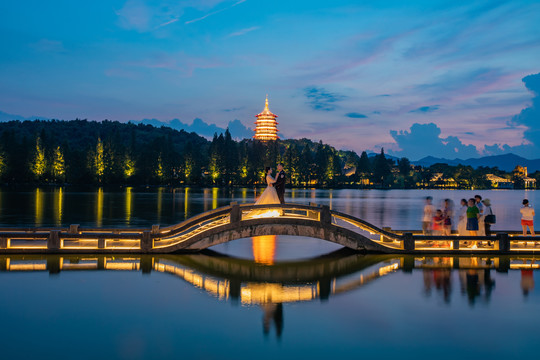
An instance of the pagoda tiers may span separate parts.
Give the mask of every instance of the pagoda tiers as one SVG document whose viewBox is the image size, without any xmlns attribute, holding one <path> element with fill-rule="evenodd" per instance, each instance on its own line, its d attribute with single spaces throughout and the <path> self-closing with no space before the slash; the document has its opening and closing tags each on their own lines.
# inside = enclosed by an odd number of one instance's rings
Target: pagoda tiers
<svg viewBox="0 0 540 360">
<path fill-rule="evenodd" d="M 278 122 L 275 120 L 278 116 L 269 111 L 268 104 L 268 97 L 266 97 L 265 106 L 264 110 L 262 112 L 255 116 L 257 118 L 256 123 L 254 139 L 264 141 L 275 140 L 279 139 L 277 134 L 278 130 L 277 128 Z"/>
</svg>

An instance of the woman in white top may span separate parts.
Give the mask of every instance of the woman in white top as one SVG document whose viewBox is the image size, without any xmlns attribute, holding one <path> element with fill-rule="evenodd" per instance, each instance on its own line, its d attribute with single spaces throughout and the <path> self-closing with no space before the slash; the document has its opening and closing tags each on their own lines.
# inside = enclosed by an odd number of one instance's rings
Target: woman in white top
<svg viewBox="0 0 540 360">
<path fill-rule="evenodd" d="M 460 203 L 461 207 L 459 211 L 458 232 L 459 236 L 466 236 L 470 235 L 466 228 L 467 222 L 467 214 L 466 216 L 468 206 L 467 201 L 466 199 L 462 199 Z"/>
<path fill-rule="evenodd" d="M 535 236 L 534 228 L 533 223 L 535 212 L 534 213 L 534 208 L 529 205 L 529 201 L 525 198 L 522 203 L 523 205 L 521 209 L 520 210 L 522 217 L 521 219 L 521 223 L 523 231 L 523 236 L 527 236 L 527 226 L 529 227 L 531 234 L 531 236 Z"/>
</svg>

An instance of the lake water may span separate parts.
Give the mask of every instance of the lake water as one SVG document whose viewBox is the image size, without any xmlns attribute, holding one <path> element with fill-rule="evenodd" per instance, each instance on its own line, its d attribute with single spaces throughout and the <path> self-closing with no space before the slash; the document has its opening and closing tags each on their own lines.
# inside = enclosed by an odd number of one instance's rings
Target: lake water
<svg viewBox="0 0 540 360">
<path fill-rule="evenodd" d="M 532 256 L 511 257 L 400 257 L 351 253 L 335 244 L 315 239 L 287 236 L 262 236 L 222 244 L 203 254 L 152 256 L 0 256 L 0 353 L 3 359 L 67 358 L 148 359 L 176 358 L 197 359 L 317 359 L 358 357 L 388 359 L 411 359 L 426 358 L 449 359 L 480 357 L 497 358 L 535 357 L 538 321 L 540 314 L 540 291 L 535 285 L 539 260 Z M 237 201 L 242 203 L 253 202 L 260 190 L 248 189 L 133 189 L 84 191 L 71 188 L 49 188 L 18 190 L 2 188 L 0 192 L 0 226 L 65 226 L 75 223 L 85 226 L 114 227 L 148 227 L 153 224 L 170 225 L 202 212 Z M 424 196 L 432 195 L 437 205 L 444 198 L 458 199 L 480 194 L 491 199 L 499 221 L 494 229 L 519 230 L 519 205 L 525 196 L 534 206 L 537 194 L 533 191 L 311 190 L 288 190 L 287 202 L 328 204 L 334 209 L 354 215 L 380 226 L 390 226 L 395 229 L 419 229 Z"/>
<path fill-rule="evenodd" d="M 105 189 L 82 191 L 67 187 L 65 188 L 41 188 L 26 190 L 16 190 L 0 188 L 0 227 L 13 226 L 66 226 L 73 224 L 95 227 L 148 227 L 153 224 L 168 225 L 175 224 L 204 211 L 227 205 L 232 201 L 243 203 L 253 203 L 263 189 L 183 188 L 179 189 L 155 188 L 128 188 L 112 191 Z M 435 206 L 441 206 L 442 199 L 451 198 L 458 205 L 460 199 L 473 197 L 476 193 L 491 200 L 493 210 L 497 217 L 497 224 L 493 226 L 493 230 L 520 230 L 520 207 L 523 198 L 528 198 L 533 206 L 540 197 L 536 191 L 524 190 L 485 190 L 479 191 L 457 190 L 322 190 L 287 189 L 286 202 L 305 204 L 313 203 L 329 205 L 333 209 L 356 216 L 381 227 L 386 226 L 396 229 L 421 229 L 421 214 L 426 196 L 433 196 Z"/>
<path fill-rule="evenodd" d="M 333 358 L 428 359 L 490 358 L 495 359 L 536 358 L 538 323 L 540 316 L 540 292 L 534 283 L 539 273 L 532 257 L 513 258 L 401 257 L 353 254 L 342 251 L 322 258 L 301 260 L 277 261 L 271 265 L 214 254 L 175 255 L 151 257 L 49 256 L 0 256 L 0 320 L 0 346 L 3 359 L 75 358 L 80 359 L 162 359 L 167 358 L 206 359 L 323 359 Z"/>
</svg>

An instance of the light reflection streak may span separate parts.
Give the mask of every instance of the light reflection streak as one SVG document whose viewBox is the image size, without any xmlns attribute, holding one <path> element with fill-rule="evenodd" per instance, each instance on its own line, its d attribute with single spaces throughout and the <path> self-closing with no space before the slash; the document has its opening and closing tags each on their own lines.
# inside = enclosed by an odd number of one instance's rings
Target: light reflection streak
<svg viewBox="0 0 540 360">
<path fill-rule="evenodd" d="M 96 195 L 97 199 L 96 200 L 96 223 L 97 227 L 101 227 L 102 226 L 103 212 L 103 202 L 104 198 L 103 189 L 104 188 L 100 187 L 97 192 Z"/>
<path fill-rule="evenodd" d="M 42 226 L 43 220 L 43 205 L 44 199 L 43 201 L 44 195 L 40 188 L 36 188 L 35 193 L 35 223 L 36 227 L 38 227 Z"/>
<path fill-rule="evenodd" d="M 184 193 L 185 191 L 184 200 L 184 219 L 186 219 L 188 218 L 189 210 L 189 196 L 190 188 L 188 187 L 186 187 Z"/>
<path fill-rule="evenodd" d="M 161 221 L 162 210 L 163 194 L 163 187 L 159 187 L 158 189 L 157 196 L 157 223 L 159 224 Z"/>
<path fill-rule="evenodd" d="M 219 188 L 215 187 L 213 188 L 212 189 L 212 209 L 216 209 L 218 206 L 218 194 Z"/>
<path fill-rule="evenodd" d="M 125 220 L 127 225 L 129 225 L 131 220 L 132 214 L 132 187 L 126 187 L 125 200 Z"/>
<path fill-rule="evenodd" d="M 254 261 L 261 264 L 268 265 L 273 265 L 275 260 L 277 240 L 277 236 L 273 235 L 268 235 L 264 236 L 257 236 L 252 238 L 252 248 Z"/>
<path fill-rule="evenodd" d="M 54 203 L 55 211 L 54 210 L 55 218 L 55 223 L 57 226 L 61 226 L 62 224 L 63 210 L 63 189 L 61 186 L 60 188 L 54 190 L 55 199 Z"/>
</svg>

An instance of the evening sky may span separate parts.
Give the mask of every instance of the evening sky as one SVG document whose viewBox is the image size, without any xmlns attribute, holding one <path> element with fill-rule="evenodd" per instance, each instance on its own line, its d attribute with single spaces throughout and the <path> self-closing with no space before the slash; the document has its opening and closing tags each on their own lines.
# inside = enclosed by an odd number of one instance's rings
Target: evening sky
<svg viewBox="0 0 540 360">
<path fill-rule="evenodd" d="M 196 117 L 222 127 L 235 118 L 252 128 L 255 115 L 263 109 L 265 94 L 269 96 L 271 110 L 279 116 L 279 129 L 288 138 L 320 139 L 339 148 L 376 151 L 383 145 L 387 152 L 416 159 L 429 154 L 453 158 L 512 152 L 531 158 L 539 157 L 540 139 L 539 93 L 540 89 L 540 13 L 540 1 L 316 1 L 197 0 L 189 1 L 101 0 L 87 1 L 21 1 L 0 1 L 0 111 L 25 117 L 106 119 L 124 121 L 151 118 L 167 121 L 176 118 L 190 124 Z"/>
</svg>

